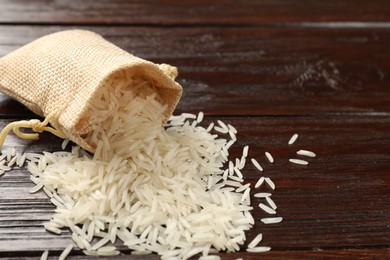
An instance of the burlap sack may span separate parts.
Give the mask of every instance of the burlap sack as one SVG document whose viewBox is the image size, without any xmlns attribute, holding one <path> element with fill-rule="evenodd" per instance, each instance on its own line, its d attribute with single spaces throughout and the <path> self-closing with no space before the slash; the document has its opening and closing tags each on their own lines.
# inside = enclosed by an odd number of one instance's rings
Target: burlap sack
<svg viewBox="0 0 390 260">
<path fill-rule="evenodd" d="M 59 136 L 68 138 L 91 152 L 94 150 L 80 135 L 91 123 L 82 118 L 94 98 L 94 94 L 99 90 L 112 75 L 121 70 L 129 70 L 148 81 L 155 86 L 160 96 L 168 106 L 165 115 L 167 119 L 172 113 L 182 94 L 182 87 L 173 80 L 177 75 L 176 68 L 166 64 L 158 65 L 134 56 L 103 39 L 100 35 L 89 31 L 81 30 L 71 30 L 54 33 L 40 38 L 0 59 L 0 91 L 19 101 L 37 114 L 47 118 L 46 122 L 32 121 L 9 126 L 7 131 L 13 129 L 18 136 L 28 138 L 29 134 L 22 133 L 18 127 L 31 127 L 36 132 L 49 131 Z M 45 127 L 48 120 L 54 128 Z"/>
</svg>

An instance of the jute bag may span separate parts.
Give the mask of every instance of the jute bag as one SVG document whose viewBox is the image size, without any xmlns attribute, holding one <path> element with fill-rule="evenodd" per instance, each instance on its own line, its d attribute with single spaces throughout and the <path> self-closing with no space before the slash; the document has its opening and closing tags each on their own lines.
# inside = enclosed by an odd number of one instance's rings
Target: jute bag
<svg viewBox="0 0 390 260">
<path fill-rule="evenodd" d="M 0 59 L 0 91 L 19 101 L 35 113 L 46 118 L 43 122 L 36 120 L 14 122 L 5 127 L 0 135 L 0 148 L 9 131 L 13 130 L 18 137 L 37 140 L 39 132 L 48 131 L 62 138 L 68 138 L 87 150 L 93 152 L 94 148 L 84 140 L 81 136 L 90 125 L 90 121 L 82 117 L 94 99 L 95 95 L 116 72 L 124 70 L 128 70 L 150 82 L 155 88 L 161 98 L 168 107 L 165 113 L 166 121 L 175 108 L 182 94 L 182 87 L 173 80 L 177 75 L 176 68 L 166 64 L 158 65 L 134 56 L 103 39 L 100 35 L 89 31 L 81 30 L 69 30 L 55 33 L 45 36 L 34 41 Z M 24 133 L 19 128 L 31 128 L 35 133 Z M 50 123 L 51 127 L 46 125 Z"/>
</svg>

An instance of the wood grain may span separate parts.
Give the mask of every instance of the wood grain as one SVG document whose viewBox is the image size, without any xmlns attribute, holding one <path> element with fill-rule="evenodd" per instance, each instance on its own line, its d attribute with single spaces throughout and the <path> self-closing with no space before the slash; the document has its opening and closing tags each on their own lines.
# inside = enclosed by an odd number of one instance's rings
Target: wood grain
<svg viewBox="0 0 390 260">
<path fill-rule="evenodd" d="M 267 215 L 256 206 L 262 199 L 252 199 L 256 224 L 247 234 L 248 242 L 260 232 L 264 235 L 262 245 L 272 246 L 272 252 L 257 254 L 242 252 L 218 254 L 224 259 L 387 259 L 390 255 L 390 76 L 390 2 L 385 0 L 371 1 L 356 0 L 302 1 L 272 0 L 252 1 L 217 0 L 213 1 L 137 0 L 83 0 L 56 1 L 52 0 L 22 1 L 0 0 L 0 57 L 43 35 L 61 30 L 76 28 L 93 30 L 129 52 L 157 63 L 168 63 L 178 66 L 180 73 L 178 80 L 184 87 L 184 94 L 175 113 L 204 111 L 206 115 L 205 124 L 220 119 L 235 126 L 239 131 L 237 144 L 231 148 L 230 158 L 240 157 L 244 146 L 250 145 L 249 156 L 257 159 L 265 169 L 261 175 L 249 162 L 243 172 L 252 187 L 260 176 L 271 177 L 277 187 L 272 196 L 278 207 L 277 214 L 285 219 L 281 224 L 265 225 L 258 220 Z M 41 224 L 49 219 L 55 208 L 41 191 L 31 195 L 28 190 L 33 187 L 26 168 L 16 168 L 0 177 L 0 259 L 38 259 L 45 248 L 50 250 L 50 259 L 57 259 L 61 252 L 71 241 L 68 230 L 58 236 L 45 231 Z M 22 140 L 13 135 L 8 136 L 3 149 L 14 147 L 20 152 L 60 151 L 61 140 L 44 132 L 39 141 Z M 10 122 L 23 118 L 36 118 L 29 110 L 0 93 L 0 129 Z M 289 158 L 304 158 L 295 154 L 298 149 L 312 150 L 317 153 L 317 158 L 307 158 L 309 165 L 303 166 L 288 163 Z M 130 251 L 120 245 L 123 252 L 117 259 L 160 259 L 156 254 L 140 257 L 129 256 Z M 90 259 L 77 249 L 71 252 L 69 259 Z M 266 150 L 275 157 L 275 164 L 268 163 L 264 155 Z M 295 144 L 287 145 L 288 140 L 296 132 L 300 136 Z M 266 186 L 251 192 L 266 191 L 270 191 Z"/>
<path fill-rule="evenodd" d="M 13 24 L 18 23 L 61 24 L 108 24 L 112 25 L 119 24 L 145 24 L 162 26 L 167 25 L 185 24 L 189 25 L 216 24 L 225 26 L 229 25 L 263 23 L 309 22 L 340 21 L 386 21 L 390 20 L 390 6 L 387 0 L 372 1 L 356 0 L 358 1 L 346 0 L 312 1 L 306 0 L 302 1 L 270 0 L 256 1 L 252 0 L 243 2 L 230 0 L 216 0 L 212 1 L 202 0 L 197 1 L 193 0 L 185 1 L 165 0 L 161 1 L 151 0 L 128 1 L 124 0 L 91 0 L 79 1 L 75 0 L 65 1 L 42 0 L 34 1 L 16 1 L 0 0 L 0 22 Z"/>
<path fill-rule="evenodd" d="M 390 118 L 381 116 L 373 117 L 324 117 L 206 117 L 205 125 L 218 118 L 234 125 L 238 130 L 238 143 L 231 148 L 231 159 L 241 156 L 243 146 L 250 145 L 249 157 L 257 159 L 265 169 L 263 173 L 258 172 L 249 162 L 243 172 L 247 181 L 253 186 L 260 176 L 270 176 L 277 186 L 272 196 L 278 207 L 278 216 L 285 218 L 281 224 L 265 225 L 258 220 L 268 216 L 257 207 L 261 199 L 252 199 L 253 211 L 256 223 L 253 229 L 247 233 L 248 241 L 261 232 L 264 236 L 263 245 L 270 246 L 278 252 L 302 251 L 296 257 L 304 256 L 308 257 L 317 255 L 326 257 L 345 256 L 345 250 L 374 248 L 379 250 L 378 255 L 386 253 L 379 249 L 389 246 L 390 216 L 390 177 L 388 173 L 390 169 L 390 137 L 388 133 L 390 126 Z M 0 250 L 10 255 L 18 255 L 21 251 L 36 255 L 46 248 L 58 252 L 70 242 L 70 234 L 66 231 L 59 237 L 46 232 L 41 224 L 50 218 L 54 208 L 44 194 L 39 192 L 33 195 L 28 194 L 29 188 L 33 187 L 26 169 L 15 169 L 0 177 Z M 23 141 L 11 135 L 7 140 L 6 147 L 13 146 L 19 151 L 54 151 L 60 149 L 61 140 L 47 134 L 43 134 L 40 142 Z M 309 166 L 294 165 L 288 162 L 289 158 L 305 158 L 294 153 L 301 148 L 316 152 L 318 158 L 308 158 Z M 295 131 L 300 135 L 295 144 L 289 146 L 287 142 Z M 275 164 L 267 163 L 264 151 L 269 151 L 275 158 Z M 252 194 L 271 190 L 265 186 L 258 189 L 253 189 Z M 323 254 L 314 251 L 310 254 L 303 254 L 309 250 L 327 250 Z M 10 121 L 0 120 L 0 128 Z M 254 254 L 248 254 L 246 259 L 254 258 Z M 275 259 L 281 255 L 274 252 Z M 222 257 L 232 259 L 229 254 Z M 342 251 L 333 254 L 334 249 Z"/>
<path fill-rule="evenodd" d="M 292 29 L 287 27 L 197 28 L 103 27 L 80 27 L 95 31 L 122 48 L 140 57 L 159 63 L 168 63 L 178 66 L 180 74 L 178 80 L 184 88 L 184 94 L 176 112 L 197 112 L 202 109 L 206 114 L 229 115 L 297 115 L 359 113 L 390 113 L 390 91 L 390 54 L 388 50 L 390 43 L 390 28 L 320 28 L 300 27 Z M 0 26 L 0 57 L 33 40 L 51 32 L 67 29 L 70 27 L 24 26 Z M 0 112 L 2 116 L 23 116 L 27 111 L 1 95 Z"/>
<path fill-rule="evenodd" d="M 326 260 L 343 259 L 350 259 L 357 260 L 362 259 L 366 260 L 375 259 L 387 259 L 390 253 L 389 249 L 354 249 L 350 250 L 313 250 L 291 251 L 274 251 L 258 254 L 240 252 L 225 254 L 219 254 L 223 260 L 234 260 L 240 258 L 249 260 L 264 259 L 280 259 L 303 260 L 322 259 Z M 135 257 L 124 253 L 115 257 L 114 260 L 125 260 L 129 259 L 140 260 L 156 260 L 160 258 L 156 255 L 140 256 Z M 37 257 L 43 252 L 28 252 L 25 257 L 19 255 L 18 260 L 36 260 L 41 258 Z M 87 257 L 79 255 L 73 251 L 70 256 L 66 259 L 71 260 L 77 260 L 86 259 Z M 58 259 L 59 252 L 55 251 L 49 251 L 49 259 Z M 6 253 L 2 259 L 5 260 L 14 260 L 16 257 L 12 257 L 12 253 Z M 111 260 L 114 258 L 105 257 L 99 257 L 98 260 Z"/>
</svg>

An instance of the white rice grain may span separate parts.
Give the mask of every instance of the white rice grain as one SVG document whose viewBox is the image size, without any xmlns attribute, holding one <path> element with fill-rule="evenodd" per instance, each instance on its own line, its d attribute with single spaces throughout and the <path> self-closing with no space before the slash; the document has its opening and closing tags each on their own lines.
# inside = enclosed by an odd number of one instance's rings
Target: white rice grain
<svg viewBox="0 0 390 260">
<path fill-rule="evenodd" d="M 44 224 L 45 229 L 53 233 L 58 234 L 58 235 L 62 233 L 61 230 L 47 223 Z"/>
<path fill-rule="evenodd" d="M 248 201 L 248 204 L 250 204 L 250 190 L 252 189 L 248 188 L 244 191 L 244 192 L 241 198 L 240 202 Z"/>
<path fill-rule="evenodd" d="M 202 122 L 204 117 L 204 114 L 201 110 L 198 114 L 197 118 L 197 122 L 200 123 Z"/>
<path fill-rule="evenodd" d="M 276 214 L 276 211 L 262 203 L 261 204 L 260 202 L 259 207 L 267 213 L 270 214 Z"/>
<path fill-rule="evenodd" d="M 234 171 L 239 178 L 243 178 L 243 175 L 240 170 L 236 167 L 232 168 L 234 169 Z"/>
<path fill-rule="evenodd" d="M 211 124 L 207 127 L 206 132 L 210 132 L 214 127 L 214 123 L 212 122 L 213 123 L 209 123 Z"/>
<path fill-rule="evenodd" d="M 181 117 L 188 119 L 196 119 L 197 116 L 195 114 L 187 113 L 183 113 L 182 112 Z"/>
<path fill-rule="evenodd" d="M 265 179 L 264 177 L 260 177 L 256 183 L 255 186 L 255 188 L 259 188 L 263 183 Z"/>
<path fill-rule="evenodd" d="M 214 130 L 220 133 L 223 133 L 224 134 L 228 133 L 228 129 L 225 129 L 221 127 L 217 126 L 216 127 L 215 125 Z"/>
<path fill-rule="evenodd" d="M 295 164 L 304 165 L 308 165 L 308 162 L 300 159 L 289 159 L 290 162 Z"/>
<path fill-rule="evenodd" d="M 267 252 L 271 250 L 271 247 L 261 246 L 263 247 L 259 247 L 249 248 L 246 250 L 247 252 L 256 253 Z"/>
<path fill-rule="evenodd" d="M 274 183 L 269 177 L 265 177 L 264 180 L 271 188 L 271 189 L 275 190 L 276 187 Z"/>
<path fill-rule="evenodd" d="M 120 251 L 98 251 L 96 252 L 98 256 L 115 256 L 120 254 Z"/>
<path fill-rule="evenodd" d="M 296 152 L 298 153 L 296 154 L 310 157 L 316 157 L 316 154 L 314 152 L 306 150 L 300 150 Z"/>
<path fill-rule="evenodd" d="M 261 242 L 262 238 L 262 234 L 261 233 L 259 234 L 248 244 L 248 248 L 253 248 L 255 247 Z"/>
<path fill-rule="evenodd" d="M 243 149 L 243 157 L 247 157 L 248 155 L 249 147 L 247 144 Z"/>
<path fill-rule="evenodd" d="M 38 184 L 28 191 L 31 193 L 34 193 L 38 191 L 43 188 L 43 183 L 40 183 Z"/>
<path fill-rule="evenodd" d="M 256 159 L 252 158 L 251 161 L 254 166 L 260 171 L 263 171 L 263 169 Z"/>
<path fill-rule="evenodd" d="M 270 163 L 273 163 L 274 162 L 274 158 L 273 157 L 269 152 L 265 152 L 265 154 Z"/>
<path fill-rule="evenodd" d="M 220 127 L 224 129 L 225 132 L 226 130 L 226 134 L 229 130 L 229 129 L 227 125 L 223 122 L 221 120 L 217 120 L 217 122 L 220 126 Z"/>
<path fill-rule="evenodd" d="M 298 136 L 298 135 L 296 132 L 290 139 L 288 142 L 289 145 L 291 145 L 297 140 Z"/>
<path fill-rule="evenodd" d="M 274 211 L 275 209 L 276 211 L 277 207 L 274 201 L 272 200 L 270 196 L 266 196 L 265 198 L 267 202 Z"/>
<path fill-rule="evenodd" d="M 61 145 L 62 150 L 66 150 L 65 149 L 69 142 L 69 139 L 64 139 L 64 140 Z"/>
<path fill-rule="evenodd" d="M 241 192 L 249 188 L 250 187 L 250 183 L 248 183 L 236 189 L 236 192 L 240 193 Z"/>
<path fill-rule="evenodd" d="M 146 250 L 142 251 L 133 251 L 132 250 L 131 255 L 148 255 L 152 253 L 152 251 Z"/>
<path fill-rule="evenodd" d="M 254 197 L 259 198 L 264 198 L 268 197 L 272 195 L 271 193 L 258 193 L 254 194 Z"/>
<path fill-rule="evenodd" d="M 281 217 L 274 217 L 270 218 L 262 218 L 261 221 L 265 224 L 272 224 L 279 223 L 284 219 Z"/>
<path fill-rule="evenodd" d="M 58 259 L 59 260 L 65 260 L 69 254 L 72 250 L 73 249 L 73 245 L 71 244 L 69 245 L 68 245 L 60 255 Z"/>
<path fill-rule="evenodd" d="M 41 254 L 40 260 L 47 260 L 49 251 L 47 250 L 45 250 L 42 255 Z"/>
</svg>

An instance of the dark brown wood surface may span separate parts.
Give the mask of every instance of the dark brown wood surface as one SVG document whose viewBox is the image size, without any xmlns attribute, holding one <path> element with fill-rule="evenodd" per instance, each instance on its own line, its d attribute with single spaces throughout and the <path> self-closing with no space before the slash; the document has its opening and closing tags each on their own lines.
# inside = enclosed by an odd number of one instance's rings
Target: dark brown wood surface
<svg viewBox="0 0 390 260">
<path fill-rule="evenodd" d="M 31 1 L 27 0 L 16 1 L 8 0 L 0 0 L 0 22 L 4 23 L 71 24 L 131 24 L 170 25 L 195 24 L 199 25 L 210 24 L 236 25 L 241 24 L 299 22 L 383 22 L 389 21 L 390 8 L 386 0 L 369 1 L 361 0 L 296 1 L 280 0 L 264 0 L 260 1 L 252 0 L 243 1 L 227 0 L 192 0 L 186 1 L 164 0 L 159 1 L 153 0 L 138 0 L 134 1 L 120 0 L 89 0 L 85 1 L 71 0 L 66 1 L 40 0 Z"/>
<path fill-rule="evenodd" d="M 264 236 L 263 245 L 273 247 L 270 253 L 251 254 L 244 251 L 230 254 L 221 253 L 222 259 L 318 259 L 390 259 L 390 22 L 390 1 L 246 1 L 242 3 L 238 1 L 114 1 L 0 1 L 0 57 L 39 37 L 52 32 L 74 28 L 93 30 L 133 54 L 158 63 L 164 62 L 176 65 L 180 73 L 178 80 L 183 86 L 184 94 L 175 113 L 205 111 L 207 123 L 220 119 L 230 123 L 238 129 L 238 143 L 232 148 L 231 157 L 238 156 L 245 145 L 250 145 L 249 156 L 257 158 L 265 168 L 264 175 L 272 177 L 277 187 L 272 196 L 278 206 L 278 214 L 285 219 L 280 224 L 264 225 L 258 220 L 265 216 L 256 206 L 261 200 L 252 199 L 256 226 L 248 233 L 248 241 L 261 231 Z M 49 249 L 51 257 L 57 257 L 71 240 L 69 231 L 57 236 L 44 231 L 42 223 L 50 218 L 54 208 L 43 193 L 29 194 L 28 190 L 32 187 L 27 169 L 15 169 L 0 177 L 0 257 L 23 259 L 38 258 L 44 249 Z M 12 135 L 7 138 L 4 148 L 14 147 L 19 151 L 54 151 L 60 149 L 61 140 L 48 134 L 42 134 L 40 141 L 24 141 Z M 27 109 L 4 95 L 0 95 L 0 128 L 20 118 L 36 118 Z M 314 150 L 317 154 L 306 166 L 293 165 L 287 161 L 300 149 Z M 253 186 L 260 174 L 249 163 L 243 173 Z M 268 164 L 264 156 L 266 150 L 275 156 L 275 164 Z M 287 142 L 293 133 L 301 135 L 294 145 L 289 146 Z M 72 259 L 86 259 L 79 250 L 74 250 Z M 124 254 L 119 259 L 129 259 L 129 251 L 122 247 Z M 158 259 L 157 255 L 132 259 Z"/>
</svg>

